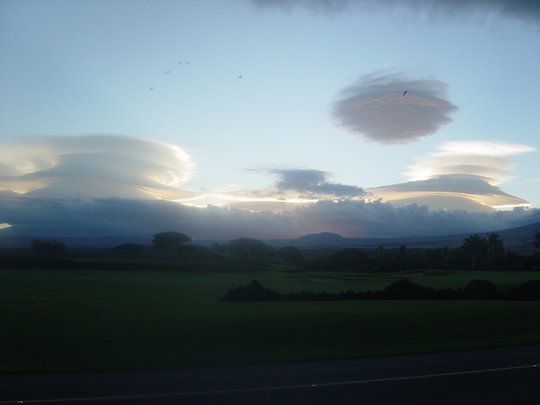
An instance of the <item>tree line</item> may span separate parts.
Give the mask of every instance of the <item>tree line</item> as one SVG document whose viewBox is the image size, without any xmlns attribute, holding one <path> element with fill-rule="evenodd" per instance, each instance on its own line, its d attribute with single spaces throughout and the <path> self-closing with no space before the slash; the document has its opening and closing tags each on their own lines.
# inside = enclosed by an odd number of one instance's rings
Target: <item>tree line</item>
<svg viewBox="0 0 540 405">
<path fill-rule="evenodd" d="M 485 237 L 475 234 L 465 238 L 462 245 L 456 248 L 410 249 L 404 245 L 397 248 L 385 248 L 381 246 L 373 250 L 357 248 L 330 249 L 314 251 L 303 250 L 293 246 L 274 248 L 257 239 L 245 238 L 235 239 L 223 244 L 215 243 L 211 248 L 185 244 L 192 239 L 186 235 L 175 232 L 168 232 L 155 234 L 152 243 L 156 249 L 163 250 L 186 260 L 195 259 L 249 263 L 257 265 L 279 264 L 287 267 L 289 271 L 347 271 L 370 272 L 394 272 L 412 269 L 457 270 L 505 270 L 534 268 L 540 266 L 540 254 L 535 250 L 540 248 L 540 229 L 534 231 L 533 254 L 521 255 L 505 248 L 503 241 L 497 233 L 488 233 Z"/>
<path fill-rule="evenodd" d="M 416 284 L 405 278 L 389 285 L 384 290 L 355 292 L 351 290 L 337 294 L 322 292 L 315 293 L 303 291 L 299 293 L 280 294 L 277 290 L 265 288 L 256 280 L 245 286 L 239 286 L 228 291 L 220 301 L 237 302 L 300 301 L 342 301 L 365 300 L 494 300 L 517 301 L 540 301 L 540 280 L 530 280 L 515 288 L 505 291 L 498 291 L 498 287 L 494 283 L 484 280 L 474 280 L 468 283 L 464 288 L 452 289 L 437 289 Z"/>
<path fill-rule="evenodd" d="M 497 233 L 489 233 L 484 237 L 477 234 L 466 237 L 460 247 L 452 248 L 410 249 L 404 245 L 397 248 L 385 248 L 381 246 L 375 249 L 348 248 L 338 249 L 303 250 L 294 246 L 274 248 L 257 239 L 245 238 L 234 239 L 227 243 L 216 243 L 209 247 L 190 244 L 192 238 L 182 233 L 171 231 L 154 234 L 151 244 L 155 249 L 149 250 L 146 246 L 134 243 L 126 243 L 112 248 L 113 255 L 137 257 L 149 256 L 173 259 L 182 264 L 184 268 L 208 268 L 217 267 L 221 269 L 242 266 L 246 269 L 255 269 L 272 265 L 279 265 L 287 271 L 346 271 L 369 272 L 394 272 L 413 269 L 456 270 L 498 270 L 535 269 L 540 267 L 540 255 L 537 251 L 540 247 L 540 228 L 533 232 L 533 254 L 519 254 L 505 248 L 503 241 Z M 31 240 L 31 246 L 37 257 L 45 258 L 59 257 L 65 253 L 67 247 L 59 241 Z"/>
</svg>

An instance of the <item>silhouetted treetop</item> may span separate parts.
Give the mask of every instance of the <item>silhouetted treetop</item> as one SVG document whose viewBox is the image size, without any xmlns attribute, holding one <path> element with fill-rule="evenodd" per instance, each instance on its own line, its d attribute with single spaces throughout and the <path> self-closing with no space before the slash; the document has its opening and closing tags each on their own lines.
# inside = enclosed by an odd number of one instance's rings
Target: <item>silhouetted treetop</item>
<svg viewBox="0 0 540 405">
<path fill-rule="evenodd" d="M 170 231 L 168 232 L 163 232 L 153 235 L 152 243 L 156 249 L 172 250 L 178 250 L 181 244 L 191 241 L 191 237 L 179 232 Z"/>
<path fill-rule="evenodd" d="M 234 254 L 250 262 L 257 261 L 261 263 L 265 261 L 265 258 L 271 256 L 273 253 L 273 249 L 260 240 L 248 238 L 242 238 L 233 240 L 228 243 L 222 245 L 214 243 L 213 248 L 218 252 L 229 254 Z"/>
<path fill-rule="evenodd" d="M 437 289 L 416 284 L 407 279 L 402 279 L 390 284 L 382 291 L 365 291 L 355 292 L 351 290 L 337 294 L 322 292 L 317 293 L 311 292 L 290 293 L 282 296 L 278 291 L 265 288 L 256 280 L 246 286 L 240 286 L 229 291 L 220 301 L 249 302 L 247 301 L 333 301 L 356 300 L 469 300 L 493 300 L 540 301 L 540 280 L 531 280 L 518 287 L 499 293 L 497 286 L 489 281 L 481 280 L 472 280 L 465 288 L 453 289 Z"/>
</svg>

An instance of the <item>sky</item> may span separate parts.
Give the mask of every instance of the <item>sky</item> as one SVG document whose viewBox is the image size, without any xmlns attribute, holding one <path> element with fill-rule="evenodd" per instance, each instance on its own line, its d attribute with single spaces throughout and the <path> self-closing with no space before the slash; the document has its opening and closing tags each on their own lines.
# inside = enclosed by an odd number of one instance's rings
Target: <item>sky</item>
<svg viewBox="0 0 540 405">
<path fill-rule="evenodd" d="M 490 232 L 540 221 L 540 113 L 540 83 L 537 72 L 540 61 L 540 6 L 536 0 L 206 0 L 202 1 L 164 0 L 0 0 L 0 231 L 0 235 L 43 236 L 146 236 L 165 231 L 183 232 L 195 239 L 294 238 L 311 233 L 334 232 L 346 237 L 394 237 Z"/>
</svg>

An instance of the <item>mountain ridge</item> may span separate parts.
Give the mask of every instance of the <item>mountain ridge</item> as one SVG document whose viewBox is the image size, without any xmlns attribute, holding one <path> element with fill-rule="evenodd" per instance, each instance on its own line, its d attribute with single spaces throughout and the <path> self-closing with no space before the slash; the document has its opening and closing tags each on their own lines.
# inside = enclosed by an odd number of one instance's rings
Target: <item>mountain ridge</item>
<svg viewBox="0 0 540 405">
<path fill-rule="evenodd" d="M 261 239 L 267 244 L 273 247 L 294 246 L 301 248 L 333 248 L 355 247 L 359 248 L 398 247 L 403 245 L 415 248 L 428 248 L 457 247 L 462 245 L 463 240 L 474 233 L 439 236 L 427 236 L 380 238 L 348 238 L 333 232 L 320 232 L 322 233 L 309 234 L 293 239 Z M 150 246 L 152 238 L 120 236 L 90 237 L 34 237 L 0 236 L 0 248 L 29 248 L 31 239 L 56 240 L 65 244 L 69 248 L 109 248 L 126 243 L 136 243 Z M 477 232 L 480 236 L 485 236 L 489 233 L 497 233 L 503 241 L 506 248 L 518 251 L 529 251 L 533 249 L 532 244 L 535 239 L 533 233 L 536 229 L 540 229 L 540 222 L 491 232 Z M 192 244 L 204 246 L 210 246 L 215 243 L 227 243 L 231 240 L 209 240 L 192 240 Z"/>
</svg>

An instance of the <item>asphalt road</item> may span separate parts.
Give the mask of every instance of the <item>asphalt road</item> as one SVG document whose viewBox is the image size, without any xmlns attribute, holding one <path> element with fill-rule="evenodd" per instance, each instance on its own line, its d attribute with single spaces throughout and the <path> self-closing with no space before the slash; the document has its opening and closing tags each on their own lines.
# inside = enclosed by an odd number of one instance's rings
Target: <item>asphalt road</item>
<svg viewBox="0 0 540 405">
<path fill-rule="evenodd" d="M 459 405 L 468 404 L 540 404 L 540 345 L 509 348 L 355 360 L 221 368 L 154 371 L 22 375 L 0 375 L 0 404 L 52 404 L 56 403 L 77 404 L 213 404 L 270 404 L 274 405 L 303 404 L 400 404 Z"/>
</svg>

